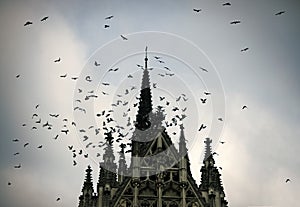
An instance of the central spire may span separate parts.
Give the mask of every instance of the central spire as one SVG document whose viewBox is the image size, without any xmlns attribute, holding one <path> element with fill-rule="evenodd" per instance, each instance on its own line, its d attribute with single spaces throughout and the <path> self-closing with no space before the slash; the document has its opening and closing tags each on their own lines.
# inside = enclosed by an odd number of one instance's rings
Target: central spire
<svg viewBox="0 0 300 207">
<path fill-rule="evenodd" d="M 138 113 L 136 117 L 136 125 L 135 123 L 136 128 L 137 128 L 144 131 L 145 130 L 149 128 L 151 124 L 149 119 L 149 115 L 152 111 L 152 97 L 150 87 L 150 83 L 149 72 L 147 66 L 147 60 L 148 62 L 147 53 L 147 46 L 145 49 L 145 68 L 143 72 L 143 75 L 141 89 L 139 102 L 139 106 Z"/>
</svg>

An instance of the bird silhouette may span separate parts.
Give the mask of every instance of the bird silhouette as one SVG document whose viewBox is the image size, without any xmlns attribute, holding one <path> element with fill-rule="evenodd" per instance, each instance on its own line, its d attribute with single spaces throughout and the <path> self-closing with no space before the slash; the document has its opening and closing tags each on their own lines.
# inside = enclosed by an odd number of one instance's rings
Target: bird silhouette
<svg viewBox="0 0 300 207">
<path fill-rule="evenodd" d="M 128 38 L 124 37 L 126 36 L 120 35 L 123 41 L 124 40 L 128 40 Z"/>
<path fill-rule="evenodd" d="M 18 165 L 13 167 L 16 168 L 18 168 L 16 169 L 21 168 L 21 164 Z"/>
<path fill-rule="evenodd" d="M 222 144 L 226 143 L 224 141 L 220 141 L 221 145 Z"/>
<path fill-rule="evenodd" d="M 67 149 L 72 150 L 73 149 L 73 145 L 67 147 L 69 148 Z"/>
<path fill-rule="evenodd" d="M 40 145 L 36 148 L 40 149 L 44 146 Z"/>
<path fill-rule="evenodd" d="M 209 92 L 204 92 L 205 95 L 211 95 L 211 93 Z"/>
<path fill-rule="evenodd" d="M 100 66 L 101 64 L 96 61 L 94 63 L 95 66 Z"/>
<path fill-rule="evenodd" d="M 56 200 L 56 201 L 60 201 L 61 199 L 59 196 Z"/>
<path fill-rule="evenodd" d="M 281 15 L 285 13 L 285 11 L 280 11 L 274 14 L 277 16 Z"/>
<path fill-rule="evenodd" d="M 249 50 L 249 48 L 247 47 L 242 49 L 241 48 L 241 52 L 245 52 Z"/>
<path fill-rule="evenodd" d="M 90 76 L 86 76 L 85 79 L 86 81 L 91 82 L 92 80 Z"/>
<path fill-rule="evenodd" d="M 68 129 L 64 129 L 66 130 L 61 130 L 61 132 L 66 134 L 67 135 L 69 131 Z"/>
<path fill-rule="evenodd" d="M 60 75 L 61 78 L 66 78 L 67 76 L 67 74 L 63 74 L 65 75 Z"/>
<path fill-rule="evenodd" d="M 29 145 L 28 141 L 27 144 L 26 142 L 23 146 L 25 147 Z"/>
<path fill-rule="evenodd" d="M 16 75 L 16 78 L 19 78 L 20 76 L 20 74 Z"/>
<path fill-rule="evenodd" d="M 288 177 L 285 182 L 287 183 L 291 181 Z"/>
<path fill-rule="evenodd" d="M 224 6 L 231 6 L 231 3 L 230 2 L 226 2 L 226 3 L 221 4 Z"/>
<path fill-rule="evenodd" d="M 221 117 L 217 119 L 220 121 L 224 121 L 223 120 Z"/>
<path fill-rule="evenodd" d="M 13 139 L 12 141 L 14 142 L 18 142 L 20 140 L 18 139 Z"/>
<path fill-rule="evenodd" d="M 200 98 L 201 102 L 204 104 L 205 104 L 207 99 L 205 98 Z"/>
<path fill-rule="evenodd" d="M 73 166 L 76 166 L 77 164 L 77 163 L 74 159 L 73 161 Z"/>
<path fill-rule="evenodd" d="M 13 154 L 15 156 L 20 154 L 21 153 L 17 152 Z"/>
<path fill-rule="evenodd" d="M 110 27 L 110 25 L 106 24 L 104 26 L 105 29 Z"/>
<path fill-rule="evenodd" d="M 56 118 L 60 117 L 59 116 L 59 114 L 49 114 L 49 116 Z"/>
<path fill-rule="evenodd" d="M 55 63 L 62 61 L 61 60 L 60 56 L 58 59 L 54 60 Z"/>
<path fill-rule="evenodd" d="M 113 18 L 115 16 L 112 15 L 110 16 L 105 17 L 105 20 L 108 20 Z"/>
<path fill-rule="evenodd" d="M 207 128 L 205 127 L 208 127 L 203 124 L 201 124 L 200 129 L 199 127 L 198 131 L 202 131 L 200 130 Z"/>
<path fill-rule="evenodd" d="M 201 9 L 195 9 L 194 7 L 193 11 L 197 12 L 197 13 L 201 11 Z"/>
<path fill-rule="evenodd" d="M 239 20 L 233 20 L 235 21 L 231 21 L 230 24 L 235 25 L 236 24 L 240 24 L 242 22 Z"/>
<path fill-rule="evenodd" d="M 53 139 L 57 140 L 59 136 L 58 133 Z"/>
<path fill-rule="evenodd" d="M 11 185 L 13 184 L 10 182 L 8 182 L 9 187 Z"/>
<path fill-rule="evenodd" d="M 29 21 L 27 21 L 24 25 L 24 26 L 28 26 L 33 24 L 33 22 Z"/>
<path fill-rule="evenodd" d="M 200 69 L 205 72 L 208 72 L 208 70 L 204 68 L 199 66 Z"/>
<path fill-rule="evenodd" d="M 247 109 L 249 108 L 245 105 L 242 107 L 242 110 Z"/>
<path fill-rule="evenodd" d="M 128 78 L 132 78 L 134 77 L 130 74 L 126 77 Z"/>
<path fill-rule="evenodd" d="M 44 17 L 39 21 L 44 21 L 48 19 L 50 17 L 46 16 Z"/>
</svg>

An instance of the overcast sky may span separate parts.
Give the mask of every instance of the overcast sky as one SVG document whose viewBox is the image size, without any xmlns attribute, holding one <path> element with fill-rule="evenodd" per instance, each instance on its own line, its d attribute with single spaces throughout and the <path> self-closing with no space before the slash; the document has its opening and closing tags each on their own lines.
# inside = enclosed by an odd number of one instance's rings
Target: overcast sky
<svg viewBox="0 0 300 207">
<path fill-rule="evenodd" d="M 215 157 L 216 165 L 222 167 L 221 173 L 226 197 L 231 207 L 252 206 L 297 206 L 300 189 L 300 159 L 297 153 L 300 145 L 300 92 L 299 48 L 300 26 L 300 2 L 296 0 L 231 0 L 231 6 L 222 6 L 225 1 L 216 0 L 180 1 L 117 1 L 107 0 L 75 1 L 18 0 L 12 1 L 0 1 L 0 33 L 1 63 L 0 88 L 1 97 L 0 120 L 1 141 L 0 146 L 0 205 L 5 207 L 60 206 L 77 207 L 87 165 L 92 165 L 95 185 L 98 179 L 100 158 L 95 156 L 99 148 L 84 148 L 88 142 L 83 140 L 79 130 L 83 128 L 92 133 L 94 129 L 87 129 L 90 124 L 100 128 L 102 121 L 96 118 L 95 114 L 109 107 L 126 88 L 133 86 L 140 87 L 142 71 L 135 64 L 143 65 L 144 49 L 148 45 L 149 55 L 149 66 L 154 68 L 150 73 L 151 83 L 157 83 L 157 88 L 151 88 L 155 107 L 159 102 L 159 96 L 166 96 L 172 106 L 187 107 L 187 118 L 183 122 L 190 155 L 193 176 L 199 185 L 203 155 L 203 140 L 208 136 L 213 139 L 214 150 L 220 155 Z M 72 111 L 77 99 L 83 99 L 92 89 L 99 97 L 88 101 L 81 105 L 89 109 L 87 115 Z M 78 156 L 74 159 L 69 149 L 72 144 L 75 150 L 83 149 L 90 157 Z M 135 89 L 129 92 L 127 100 L 133 106 L 139 91 Z M 124 107 L 114 113 L 114 118 L 126 125 L 122 114 L 126 111 Z M 176 147 L 178 140 L 177 127 L 168 130 Z M 40 117 L 42 124 L 48 122 L 54 125 L 50 131 L 36 122 Z M 175 101 L 182 93 L 186 94 L 188 101 Z M 104 137 L 89 135 L 94 143 Z M 165 63 L 161 64 L 155 59 L 156 55 L 162 57 Z M 200 123 L 207 125 L 207 129 L 199 132 Z M 119 71 L 107 73 L 107 69 L 119 67 Z M 67 136 L 60 132 L 64 128 L 71 130 Z M 175 73 L 175 75 L 162 77 L 157 74 Z M 49 113 L 60 114 L 58 118 L 49 117 Z M 207 104 L 201 104 L 200 98 L 207 98 Z M 110 87 L 104 87 L 101 82 L 110 82 Z M 203 91 L 210 91 L 212 96 L 204 96 Z M 93 79 L 90 83 L 84 78 L 89 75 Z M 132 110 L 129 115 L 134 119 L 136 111 Z M 83 94 L 78 94 L 78 88 L 84 88 Z M 33 25 L 22 26 L 29 20 Z M 77 123 L 77 128 L 71 125 L 72 120 Z M 39 21 L 46 16 L 50 16 L 46 21 Z M 240 24 L 229 24 L 238 19 Z M 98 67 L 94 66 L 94 61 L 101 63 Z M 134 79 L 127 79 L 128 74 L 133 75 Z M 274 15 L 280 11 L 286 11 L 281 15 Z M 248 109 L 242 110 L 243 105 L 248 105 Z M 21 163 L 21 169 L 13 168 Z M 115 17 L 106 21 L 111 14 Z M 60 57 L 60 63 L 53 62 Z M 200 67 L 206 68 L 208 72 L 203 71 Z M 166 112 L 173 113 L 170 107 Z M 194 8 L 202 10 L 195 13 Z M 101 91 L 109 93 L 106 97 Z M 245 48 L 250 48 L 244 52 L 240 51 Z M 121 35 L 129 39 L 122 40 Z M 226 144 L 219 144 L 220 139 Z M 73 159 L 78 165 L 73 166 Z M 292 181 L 286 183 L 287 177 Z M 55 202 L 59 196 L 61 201 Z M 37 130 L 31 128 L 37 125 Z M 66 74 L 66 78 L 59 77 Z M 36 113 L 38 117 L 31 117 Z M 172 70 L 167 71 L 165 66 Z"/>
</svg>

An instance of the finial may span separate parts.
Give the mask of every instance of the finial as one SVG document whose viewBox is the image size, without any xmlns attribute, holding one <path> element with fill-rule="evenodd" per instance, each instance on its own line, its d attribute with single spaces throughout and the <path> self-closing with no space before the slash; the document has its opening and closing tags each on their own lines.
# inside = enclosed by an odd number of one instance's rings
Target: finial
<svg viewBox="0 0 300 207">
<path fill-rule="evenodd" d="M 144 58 L 145 62 L 145 69 L 147 69 L 147 60 L 148 62 L 147 53 L 147 47 L 146 45 L 145 52 L 145 60 Z"/>
<path fill-rule="evenodd" d="M 205 151 L 206 149 L 205 154 L 204 160 L 208 159 L 212 154 L 211 147 L 212 140 L 209 138 L 206 138 L 206 140 L 204 142 L 206 145 Z"/>
</svg>

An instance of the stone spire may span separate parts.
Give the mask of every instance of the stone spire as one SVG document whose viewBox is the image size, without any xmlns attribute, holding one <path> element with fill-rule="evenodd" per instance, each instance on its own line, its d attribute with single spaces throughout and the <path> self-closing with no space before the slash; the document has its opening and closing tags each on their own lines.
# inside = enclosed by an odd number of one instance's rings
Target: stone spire
<svg viewBox="0 0 300 207">
<path fill-rule="evenodd" d="M 149 115 L 152 111 L 152 97 L 150 87 L 150 81 L 148 68 L 147 63 L 148 60 L 147 55 L 147 48 L 146 46 L 145 53 L 145 64 L 143 74 L 141 89 L 140 95 L 139 106 L 138 112 L 136 118 L 136 125 L 135 123 L 136 128 L 143 131 L 149 128 L 151 124 L 150 120 L 149 119 Z"/>
<path fill-rule="evenodd" d="M 201 183 L 199 187 L 199 189 L 202 193 L 206 200 L 206 202 L 210 204 L 210 206 L 215 207 L 227 207 L 227 202 L 225 199 L 225 195 L 220 176 L 222 176 L 221 175 L 218 170 L 218 169 L 215 165 L 215 161 L 214 161 L 212 152 L 211 147 L 212 140 L 208 138 L 203 142 L 206 144 L 205 152 L 205 156 L 203 162 L 204 165 L 202 166 L 200 171 L 201 173 Z"/>
<path fill-rule="evenodd" d="M 187 156 L 187 150 L 185 137 L 184 132 L 184 128 L 182 123 L 180 126 L 180 131 L 179 146 L 179 153 L 181 157 L 185 157 L 186 154 Z"/>
<path fill-rule="evenodd" d="M 125 154 L 124 150 L 126 146 L 127 145 L 123 143 L 120 145 L 121 151 L 119 152 L 120 158 L 119 156 L 119 160 L 118 177 L 118 181 L 120 185 L 124 180 L 124 178 L 127 172 L 127 166 L 124 153 Z"/>
<path fill-rule="evenodd" d="M 82 190 L 82 194 L 79 198 L 79 207 L 93 206 L 94 205 L 94 201 L 93 197 L 94 191 L 93 187 L 92 176 L 91 174 L 92 170 L 90 166 L 88 166 L 88 168 L 86 170 L 86 175 Z"/>
</svg>

